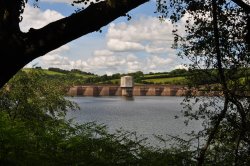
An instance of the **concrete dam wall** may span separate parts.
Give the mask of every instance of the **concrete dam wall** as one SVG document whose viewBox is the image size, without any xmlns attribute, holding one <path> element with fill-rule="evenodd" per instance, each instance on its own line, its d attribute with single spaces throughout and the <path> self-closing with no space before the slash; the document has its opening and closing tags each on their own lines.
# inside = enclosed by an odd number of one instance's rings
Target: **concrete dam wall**
<svg viewBox="0 0 250 166">
<path fill-rule="evenodd" d="M 184 96 L 188 93 L 192 93 L 193 94 L 197 96 L 214 95 L 221 95 L 221 91 L 215 91 L 209 94 L 208 95 L 205 91 L 191 90 L 191 92 L 186 87 L 180 86 L 175 86 L 147 85 L 137 85 L 132 88 L 132 95 L 135 96 Z M 87 85 L 85 86 L 75 86 L 70 88 L 68 92 L 69 97 L 70 96 L 122 96 L 122 87 L 118 86 L 110 85 L 105 85 L 101 86 L 97 85 Z"/>
</svg>

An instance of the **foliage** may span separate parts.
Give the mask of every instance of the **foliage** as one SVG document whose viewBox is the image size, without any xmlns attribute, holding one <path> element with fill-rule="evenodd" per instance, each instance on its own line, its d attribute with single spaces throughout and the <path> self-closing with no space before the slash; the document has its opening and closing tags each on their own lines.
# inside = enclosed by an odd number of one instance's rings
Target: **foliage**
<svg viewBox="0 0 250 166">
<path fill-rule="evenodd" d="M 68 101 L 63 97 L 64 91 L 62 85 L 56 82 L 49 82 L 43 79 L 42 75 L 37 71 L 32 71 L 28 73 L 20 71 L 14 78 L 10 80 L 0 92 L 0 105 L 1 111 L 8 113 L 9 117 L 12 119 L 18 118 L 23 119 L 32 119 L 34 118 L 41 121 L 51 116 L 55 117 L 56 116 L 64 116 L 68 108 L 73 109 L 77 108 L 76 105 Z M 57 111 L 57 113 L 54 112 Z"/>
<path fill-rule="evenodd" d="M 221 90 L 222 96 L 214 96 L 211 98 L 197 98 L 190 93 L 184 102 L 185 106 L 184 115 L 190 120 L 203 120 L 204 129 L 198 133 L 194 134 L 194 137 L 199 137 L 204 140 L 201 148 L 197 148 L 197 159 L 198 165 L 232 165 L 249 165 L 250 162 L 249 157 L 250 141 L 249 137 L 250 133 L 249 126 L 250 122 L 249 79 L 248 73 L 250 58 L 249 52 L 250 48 L 249 40 L 250 28 L 249 19 L 250 7 L 248 1 L 212 0 L 204 0 L 190 1 L 184 0 L 178 1 L 170 0 L 168 1 L 158 0 L 161 6 L 157 11 L 162 13 L 161 18 L 169 17 L 176 25 L 176 29 L 172 32 L 175 36 L 175 42 L 173 46 L 179 50 L 179 55 L 190 60 L 189 71 L 194 73 L 189 76 L 190 83 L 190 87 L 204 85 L 209 91 L 216 85 Z M 184 16 L 187 18 L 185 27 L 187 33 L 181 35 L 178 30 L 178 21 Z M 243 76 L 244 81 L 240 80 Z"/>
<path fill-rule="evenodd" d="M 59 82 L 60 87 L 61 86 L 64 86 L 65 88 L 69 88 L 70 86 L 83 84 L 87 83 L 88 79 L 90 79 L 93 77 L 97 77 L 96 75 L 82 71 L 77 71 L 76 73 L 76 69 L 72 69 L 72 71 L 65 70 L 57 68 L 49 68 L 48 70 L 46 69 L 39 69 L 27 68 L 21 69 L 26 72 L 39 71 L 43 76 L 43 80 L 45 80 L 53 83 L 54 81 Z"/>
<path fill-rule="evenodd" d="M 63 97 L 62 89 L 58 87 L 58 83 L 53 84 L 43 80 L 43 75 L 39 72 L 35 70 L 28 72 L 20 72 L 0 91 L 1 95 L 0 104 L 0 165 L 93 165 L 162 165 L 166 164 L 175 165 L 183 165 L 183 163 L 188 163 L 185 165 L 194 165 L 194 161 L 190 159 L 190 152 L 186 149 L 161 149 L 144 146 L 144 139 L 140 138 L 134 132 L 118 131 L 113 134 L 109 134 L 105 126 L 96 124 L 91 122 L 80 125 L 65 120 L 65 114 L 68 109 L 77 109 L 77 106 Z"/>
<path fill-rule="evenodd" d="M 188 74 L 188 71 L 185 69 L 174 69 L 176 70 L 172 70 L 169 74 L 173 76 L 184 76 Z"/>
</svg>

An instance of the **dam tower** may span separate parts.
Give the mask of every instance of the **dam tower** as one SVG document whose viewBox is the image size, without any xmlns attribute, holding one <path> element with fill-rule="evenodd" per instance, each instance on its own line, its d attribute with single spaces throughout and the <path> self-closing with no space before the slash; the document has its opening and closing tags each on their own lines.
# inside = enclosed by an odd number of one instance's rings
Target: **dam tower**
<svg viewBox="0 0 250 166">
<path fill-rule="evenodd" d="M 134 87 L 133 77 L 131 76 L 123 76 L 122 78 L 121 76 L 121 81 L 120 85 L 122 92 L 122 96 L 131 97 L 133 96 L 133 85 Z"/>
</svg>

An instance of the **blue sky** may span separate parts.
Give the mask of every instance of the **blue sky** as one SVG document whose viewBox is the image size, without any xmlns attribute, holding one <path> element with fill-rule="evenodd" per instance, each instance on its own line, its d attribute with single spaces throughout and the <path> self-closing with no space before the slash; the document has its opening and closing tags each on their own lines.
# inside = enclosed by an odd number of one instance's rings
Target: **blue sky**
<svg viewBox="0 0 250 166">
<path fill-rule="evenodd" d="M 102 33 L 96 32 L 86 35 L 51 52 L 46 55 L 35 60 L 26 66 L 30 67 L 35 64 L 44 68 L 53 67 L 57 67 L 69 70 L 73 68 L 102 75 L 103 74 L 125 73 L 139 71 L 143 71 L 144 73 L 153 72 L 160 72 L 169 71 L 177 68 L 181 68 L 184 61 L 177 57 L 175 50 L 171 49 L 173 38 L 171 33 L 173 25 L 168 20 L 161 22 L 157 19 L 157 15 L 154 12 L 156 8 L 154 0 L 135 9 L 129 13 L 132 17 L 132 20 L 128 21 L 126 17 L 118 18 L 107 26 L 102 28 Z M 20 26 L 23 31 L 28 31 L 29 27 L 40 28 L 51 22 L 71 14 L 76 8 L 67 3 L 61 3 L 63 2 L 70 2 L 70 0 L 40 0 L 39 4 L 39 8 L 35 8 L 28 4 L 23 15 L 24 19 Z"/>
</svg>

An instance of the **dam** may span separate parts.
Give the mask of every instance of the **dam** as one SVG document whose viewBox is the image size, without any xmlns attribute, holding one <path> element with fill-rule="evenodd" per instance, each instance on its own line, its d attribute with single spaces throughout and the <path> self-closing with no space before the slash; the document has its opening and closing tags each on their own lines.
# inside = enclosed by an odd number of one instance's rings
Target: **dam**
<svg viewBox="0 0 250 166">
<path fill-rule="evenodd" d="M 168 85 L 135 85 L 131 90 L 131 95 L 134 96 L 184 96 L 190 93 L 191 93 L 196 96 L 221 96 L 222 91 L 216 91 L 210 92 L 193 89 L 191 90 L 186 87 L 182 86 Z M 122 87 L 121 87 L 117 85 L 83 85 L 79 86 L 74 86 L 69 89 L 68 94 L 70 96 L 124 96 L 122 93 Z"/>
<path fill-rule="evenodd" d="M 191 94 L 195 96 L 220 96 L 222 95 L 222 91 L 209 91 L 199 90 L 192 88 L 190 89 L 184 86 L 172 85 L 134 85 L 133 78 L 130 76 L 124 76 L 122 77 L 121 78 L 121 85 L 86 85 L 74 86 L 70 88 L 67 94 L 70 96 L 125 96 L 129 97 L 134 96 L 185 96 L 189 94 Z"/>
</svg>

